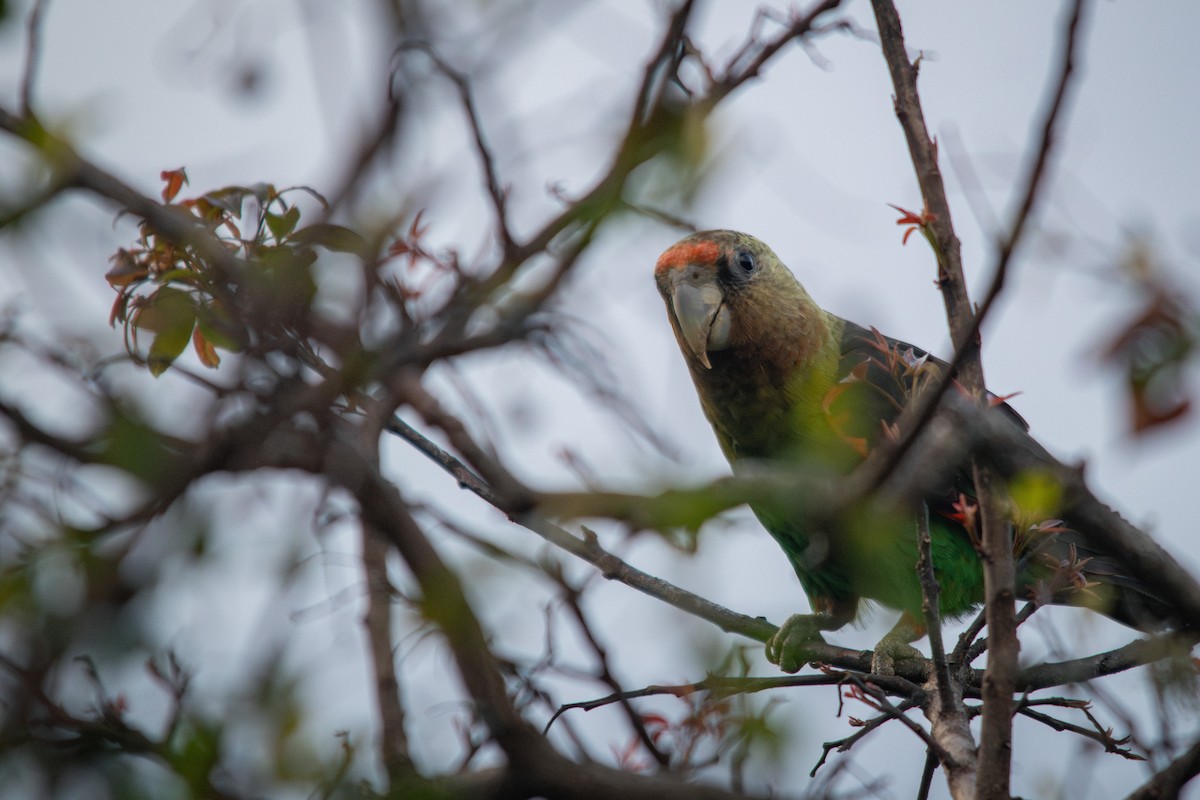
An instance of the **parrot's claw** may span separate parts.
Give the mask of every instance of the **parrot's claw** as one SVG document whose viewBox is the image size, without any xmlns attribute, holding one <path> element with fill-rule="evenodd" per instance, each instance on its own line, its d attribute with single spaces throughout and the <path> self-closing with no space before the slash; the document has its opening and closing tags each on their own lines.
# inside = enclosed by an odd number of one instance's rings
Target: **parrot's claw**
<svg viewBox="0 0 1200 800">
<path fill-rule="evenodd" d="M 816 642 L 825 643 L 820 633 L 823 617 L 819 615 L 794 614 L 787 619 L 766 644 L 766 658 L 786 673 L 796 673 L 808 659 L 807 655 L 808 646 Z"/>
<path fill-rule="evenodd" d="M 871 661 L 871 673 L 876 675 L 891 676 L 895 674 L 895 660 L 924 659 L 923 653 L 910 645 L 908 640 L 894 629 L 881 639 L 873 651 Z"/>
</svg>

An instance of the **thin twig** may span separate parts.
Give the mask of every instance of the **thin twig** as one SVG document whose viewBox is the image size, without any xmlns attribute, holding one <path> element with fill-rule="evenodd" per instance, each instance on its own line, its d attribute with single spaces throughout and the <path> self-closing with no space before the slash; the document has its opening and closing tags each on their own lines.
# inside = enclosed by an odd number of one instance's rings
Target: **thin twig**
<svg viewBox="0 0 1200 800">
<path fill-rule="evenodd" d="M 1183 786 L 1200 772 L 1200 741 L 1199 740 L 1186 751 L 1161 770 L 1148 781 L 1128 796 L 1128 800 L 1161 800 L 1178 797 Z"/>
<path fill-rule="evenodd" d="M 884 713 L 899 721 L 919 737 L 936 756 L 941 763 L 950 764 L 954 762 L 954 758 L 933 735 L 922 726 L 907 716 L 905 709 L 898 707 L 889 700 L 886 694 L 877 684 L 876 676 L 871 676 L 869 682 L 863 677 L 852 675 L 847 675 L 846 680 L 872 699 Z"/>
<path fill-rule="evenodd" d="M 404 777 L 412 774 L 414 767 L 409 751 L 409 743 L 405 728 L 406 716 L 400 693 L 392 642 L 392 630 L 394 591 L 387 574 L 387 559 L 390 548 L 383 537 L 364 524 L 360 526 L 360 544 L 367 589 L 364 623 L 370 656 L 369 664 L 373 673 L 376 706 L 380 714 L 380 745 L 382 760 L 392 787 L 396 787 Z"/>
<path fill-rule="evenodd" d="M 492 205 L 495 217 L 496 229 L 500 236 L 504 260 L 513 260 L 515 242 L 510 226 L 507 209 L 507 192 L 498 175 L 495 155 L 488 143 L 479 111 L 470 82 L 467 76 L 454 68 L 440 56 L 429 42 L 410 42 L 402 45 L 401 49 L 418 50 L 426 54 L 437 70 L 454 85 L 471 132 L 474 148 L 484 175 L 486 188 Z"/>
<path fill-rule="evenodd" d="M 914 409 L 910 420 L 900 424 L 903 435 L 894 446 L 883 450 L 874 469 L 874 478 L 867 483 L 872 489 L 877 488 L 896 467 L 917 437 L 933 417 L 943 396 L 961 367 L 975 350 L 981 327 L 1005 285 L 1011 258 L 1022 238 L 1030 215 L 1040 195 L 1071 77 L 1074 72 L 1080 25 L 1084 0 L 1075 0 L 1065 33 L 1064 58 L 1052 99 L 1043 122 L 1041 134 L 1034 150 L 1033 164 L 1026 176 L 1021 203 L 1009 227 L 1009 234 L 999 241 L 991 278 L 983 299 L 961 339 L 956 339 L 957 343 L 948 368 L 938 383 L 922 396 L 920 405 Z"/>
<path fill-rule="evenodd" d="M 917 515 L 918 573 L 922 590 L 922 612 L 930 643 L 931 654 L 939 697 L 944 709 L 952 709 L 957 701 L 945 655 L 939 609 L 940 588 L 936 576 L 933 560 L 928 507 L 923 503 Z"/>
<path fill-rule="evenodd" d="M 33 115 L 34 93 L 41 52 L 41 36 L 43 15 L 49 0 L 35 0 L 27 20 L 26 55 L 21 83 L 20 98 L 21 115 L 28 117 Z"/>
<path fill-rule="evenodd" d="M 607 650 L 596 637 L 580 604 L 580 593 L 560 576 L 559 583 L 565 594 L 565 601 L 596 658 L 599 666 L 598 678 L 603 683 L 610 687 L 618 698 L 617 702 L 621 707 L 642 744 L 660 766 L 667 766 L 670 762 L 670 757 L 659 748 L 653 738 L 647 730 L 641 717 L 634 708 L 612 671 Z"/>
<path fill-rule="evenodd" d="M 932 750 L 927 749 L 926 756 L 922 772 L 921 780 L 918 791 L 917 800 L 928 800 L 932 785 L 932 781 L 938 765 L 937 757 Z"/>
<path fill-rule="evenodd" d="M 894 714 L 886 713 L 860 723 L 859 728 L 854 734 L 837 740 L 822 743 L 822 754 L 810 772 L 808 776 L 815 777 L 820 769 L 826 762 L 831 752 L 847 752 L 862 739 L 877 728 L 895 718 Z M 898 707 L 902 712 L 917 707 L 918 702 L 911 700 L 907 700 Z"/>
<path fill-rule="evenodd" d="M 635 690 L 624 690 L 596 699 L 562 704 L 545 725 L 544 732 L 549 730 L 557 719 L 570 710 L 588 711 L 633 699 L 655 696 L 668 696 L 681 698 L 704 692 L 723 697 L 794 687 L 837 685 L 844 683 L 847 673 L 829 671 L 810 675 L 791 675 L 765 678 L 755 677 L 740 678 L 711 675 L 703 680 L 687 684 L 671 685 L 651 685 Z M 907 682 L 907 686 L 895 681 L 886 684 L 888 689 L 899 694 L 915 688 L 919 694 L 919 687 Z"/>
<path fill-rule="evenodd" d="M 975 458 L 972 462 L 974 493 L 979 506 L 987 624 L 993 645 L 989 652 L 988 671 L 983 686 L 984 702 L 977 776 L 972 765 L 958 774 L 948 765 L 952 794 L 961 797 L 977 794 L 984 798 L 1008 798 L 1011 767 L 1011 707 L 1018 648 L 1013 604 L 1015 571 L 1007 523 L 999 501 L 1003 489 L 995 482 L 992 468 Z M 905 135 L 928 217 L 927 231 L 938 262 L 938 277 L 954 346 L 965 349 L 959 377 L 969 393 L 986 404 L 985 382 L 975 325 L 977 319 L 970 303 L 962 267 L 960 244 L 952 226 L 951 213 L 938 163 L 937 148 L 927 129 L 916 83 L 917 67 L 909 62 L 899 17 L 892 0 L 872 0 L 884 55 L 895 90 L 895 111 Z"/>
<path fill-rule="evenodd" d="M 1143 761 L 1146 759 L 1119 745 L 1128 740 L 1122 739 L 1114 739 L 1108 732 L 1101 729 L 1095 730 L 1072 724 L 1043 713 L 1035 711 L 1028 707 L 1018 707 L 1016 713 L 1039 722 L 1059 732 L 1067 732 L 1076 734 L 1102 745 L 1106 752 L 1117 754 L 1129 760 Z"/>
<path fill-rule="evenodd" d="M 753 33 L 739 52 L 734 55 L 726 71 L 711 88 L 704 102 L 714 105 L 744 83 L 759 76 L 767 63 L 785 46 L 812 32 L 817 19 L 840 5 L 841 0 L 823 0 L 806 13 L 796 16 L 792 24 L 770 41 L 760 46 L 756 55 L 743 68 L 737 69 L 737 63 L 743 59 L 757 43 Z M 756 22 L 762 17 L 756 17 Z"/>
</svg>

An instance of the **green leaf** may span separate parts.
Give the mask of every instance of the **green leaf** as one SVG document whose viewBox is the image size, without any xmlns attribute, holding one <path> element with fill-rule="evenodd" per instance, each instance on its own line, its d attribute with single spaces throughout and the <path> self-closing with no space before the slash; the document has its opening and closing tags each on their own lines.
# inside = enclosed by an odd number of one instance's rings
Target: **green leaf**
<svg viewBox="0 0 1200 800">
<path fill-rule="evenodd" d="M 274 185 L 269 183 L 260 182 L 248 187 L 244 187 L 247 191 L 255 197 L 260 206 L 264 207 L 276 198 L 278 194 Z"/>
<path fill-rule="evenodd" d="M 161 433 L 140 417 L 125 413 L 125 409 L 115 408 L 104 431 L 89 445 L 89 449 L 94 449 L 102 461 L 139 479 L 151 486 L 161 485 L 178 468 L 180 453 L 171 449 Z"/>
<path fill-rule="evenodd" d="M 223 309 L 210 303 L 202 306 L 197 311 L 197 325 L 205 338 L 214 346 L 230 352 L 241 352 L 241 344 L 234 333 L 235 327 L 233 322 Z"/>
<path fill-rule="evenodd" d="M 186 781 L 192 789 L 195 797 L 204 796 L 209 793 L 209 777 L 216 765 L 221 752 L 222 730 L 197 718 L 188 718 L 175 734 L 169 755 L 169 760 L 176 773 Z"/>
<path fill-rule="evenodd" d="M 212 191 L 198 199 L 213 209 L 224 211 L 236 218 L 240 218 L 241 214 L 242 203 L 246 195 L 246 190 L 239 187 L 231 187 L 224 189 Z M 205 208 L 206 216 L 214 216 Z"/>
<path fill-rule="evenodd" d="M 295 228 L 300 218 L 300 209 L 296 206 L 291 206 L 284 214 L 277 214 L 267 211 L 265 218 L 267 226 L 275 240 L 280 242 L 288 236 Z"/>
<path fill-rule="evenodd" d="M 291 243 L 295 243 L 320 246 L 332 251 L 350 253 L 368 261 L 373 254 L 367 241 L 358 232 L 346 227 L 328 223 L 318 223 L 296 231 L 290 238 Z"/>
<path fill-rule="evenodd" d="M 317 290 L 311 267 L 316 260 L 316 253 L 310 248 L 295 248 L 288 245 L 262 247 L 258 252 L 256 261 L 257 269 L 250 270 L 245 276 L 243 285 L 246 293 L 256 311 L 258 322 L 293 322 L 307 313 Z"/>
<path fill-rule="evenodd" d="M 149 302 L 140 308 L 133 322 L 136 327 L 155 332 L 147 357 L 147 363 L 151 373 L 157 377 L 180 355 L 189 343 L 196 320 L 196 312 L 193 298 L 189 293 L 170 287 L 164 287 L 150 297 Z"/>
<path fill-rule="evenodd" d="M 162 287 L 136 307 L 132 323 L 135 327 L 156 333 L 177 326 L 179 317 L 190 315 L 194 317 L 194 309 L 192 297 L 188 292 L 172 287 Z"/>
</svg>

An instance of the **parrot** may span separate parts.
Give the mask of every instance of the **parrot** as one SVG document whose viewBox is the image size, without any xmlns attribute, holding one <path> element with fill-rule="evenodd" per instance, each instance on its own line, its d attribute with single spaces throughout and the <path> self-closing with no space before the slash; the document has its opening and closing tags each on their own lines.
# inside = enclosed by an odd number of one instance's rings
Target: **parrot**
<svg viewBox="0 0 1200 800">
<path fill-rule="evenodd" d="M 822 310 L 767 244 L 745 233 L 712 229 L 685 237 L 665 251 L 655 265 L 655 280 L 704 413 L 734 473 L 764 462 L 836 477 L 848 474 L 888 434 L 907 401 L 948 371 L 948 364 L 918 348 Z M 915 512 L 853 519 L 830 530 L 817 530 L 785 509 L 762 501 L 750 503 L 752 511 L 785 553 L 809 601 L 813 613 L 792 615 L 766 645 L 767 660 L 790 673 L 803 666 L 803 646 L 858 619 L 864 600 L 902 612 L 899 620 L 873 651 L 872 672 L 893 675 L 895 660 L 921 657 L 912 644 L 925 635 L 921 587 L 916 567 L 918 521 Z M 1172 609 L 1143 584 L 1122 574 L 1116 560 L 1089 546 L 1086 537 L 1057 520 L 1020 520 L 1014 511 L 1011 522 L 1017 570 L 1016 596 L 1047 603 L 1088 606 L 1126 625 L 1147 632 L 1165 628 Z M 984 600 L 983 570 L 973 516 L 976 510 L 968 455 L 949 477 L 922 497 L 931 541 L 931 559 L 940 589 L 939 610 L 944 619 L 958 619 L 978 608 Z M 1025 421 L 1002 400 L 990 400 L 1022 435 L 1029 435 Z"/>
</svg>

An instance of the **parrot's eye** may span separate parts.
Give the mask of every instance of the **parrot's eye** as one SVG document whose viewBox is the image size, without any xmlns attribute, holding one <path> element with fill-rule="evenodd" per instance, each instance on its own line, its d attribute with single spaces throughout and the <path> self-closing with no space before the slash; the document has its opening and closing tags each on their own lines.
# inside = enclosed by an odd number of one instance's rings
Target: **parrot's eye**
<svg viewBox="0 0 1200 800">
<path fill-rule="evenodd" d="M 753 273 L 756 267 L 756 262 L 753 254 L 748 251 L 742 250 L 736 255 L 736 262 L 739 268 L 747 275 Z"/>
</svg>

